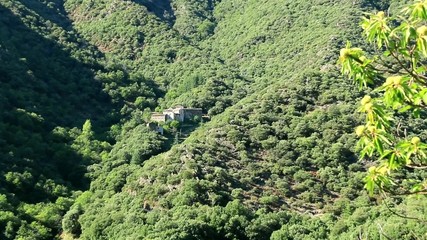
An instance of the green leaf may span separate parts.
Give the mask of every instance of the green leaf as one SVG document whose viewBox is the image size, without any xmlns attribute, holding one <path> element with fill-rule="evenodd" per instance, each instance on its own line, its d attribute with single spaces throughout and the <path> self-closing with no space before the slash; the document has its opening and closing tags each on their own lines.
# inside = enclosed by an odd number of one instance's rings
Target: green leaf
<svg viewBox="0 0 427 240">
<path fill-rule="evenodd" d="M 375 138 L 374 141 L 375 146 L 377 151 L 381 154 L 385 153 L 384 152 L 383 144 L 382 143 L 379 139 L 380 138 Z"/>
<path fill-rule="evenodd" d="M 389 168 L 392 170 L 396 170 L 398 168 L 398 164 L 395 162 L 396 156 L 397 155 L 393 152 L 390 157 L 388 162 L 389 164 Z"/>
<path fill-rule="evenodd" d="M 427 105 L 427 91 L 423 93 L 422 96 L 422 100 L 425 105 Z"/>
<path fill-rule="evenodd" d="M 399 109 L 399 111 L 400 113 L 407 112 L 407 111 L 412 109 L 412 106 L 408 105 L 406 106 L 402 107 L 404 108 Z"/>
<path fill-rule="evenodd" d="M 373 180 L 373 179 L 368 177 L 368 178 L 365 179 L 366 184 L 365 185 L 365 190 L 366 188 L 370 196 L 372 196 L 374 191 L 375 184 Z"/>
</svg>

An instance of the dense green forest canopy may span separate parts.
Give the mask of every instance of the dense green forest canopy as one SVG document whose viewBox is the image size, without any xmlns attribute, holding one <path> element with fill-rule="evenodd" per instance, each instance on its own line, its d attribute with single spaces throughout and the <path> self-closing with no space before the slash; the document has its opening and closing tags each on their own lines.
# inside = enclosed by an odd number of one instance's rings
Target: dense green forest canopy
<svg viewBox="0 0 427 240">
<path fill-rule="evenodd" d="M 427 201 L 422 198 L 402 196 L 390 198 L 368 195 L 363 188 L 366 169 L 372 163 L 358 161 L 354 128 L 363 121 L 356 104 L 364 94 L 347 79 L 342 77 L 336 64 L 340 49 L 349 41 L 364 47 L 359 26 L 362 13 L 387 9 L 392 14 L 408 1 L 330 0 L 297 1 L 293 0 L 54 0 L 0 0 L 0 239 L 275 239 L 426 239 Z M 201 108 L 209 118 L 180 124 L 166 123 L 164 136 L 147 128 L 151 112 L 167 109 L 176 105 Z M 422 132 L 426 127 L 421 120 L 407 123 Z"/>
</svg>

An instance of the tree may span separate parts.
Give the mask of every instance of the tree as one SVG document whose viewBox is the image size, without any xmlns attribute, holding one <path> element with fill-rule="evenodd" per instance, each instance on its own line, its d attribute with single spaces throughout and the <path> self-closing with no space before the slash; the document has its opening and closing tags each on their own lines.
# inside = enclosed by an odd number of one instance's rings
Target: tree
<svg viewBox="0 0 427 240">
<path fill-rule="evenodd" d="M 64 231 L 73 235 L 74 236 L 79 236 L 81 232 L 81 227 L 79 222 L 78 221 L 79 217 L 82 213 L 83 212 L 80 205 L 76 205 L 76 206 L 69 210 L 64 216 L 62 220 L 62 226 Z"/>
<path fill-rule="evenodd" d="M 365 186 L 371 195 L 376 187 L 383 192 L 388 192 L 394 194 L 402 194 L 427 193 L 427 180 L 418 174 L 408 174 L 408 172 L 423 173 L 427 167 L 427 145 L 422 137 L 422 130 L 410 126 L 416 121 L 424 120 L 427 112 L 427 61 L 427 0 L 418 0 L 406 7 L 396 16 L 391 16 L 381 11 L 375 14 L 369 14 L 362 22 L 363 33 L 366 39 L 372 46 L 371 55 L 360 48 L 352 48 L 350 42 L 340 53 L 339 62 L 342 67 L 342 73 L 353 79 L 362 88 L 372 87 L 374 91 L 362 98 L 359 110 L 366 116 L 365 124 L 356 128 L 356 133 L 360 138 L 358 145 L 362 158 L 375 159 L 375 164 L 369 168 Z"/>
<path fill-rule="evenodd" d="M 86 120 L 82 127 L 82 130 L 76 129 L 77 135 L 71 147 L 78 152 L 86 159 L 90 162 L 96 161 L 100 161 L 107 156 L 107 152 L 110 148 L 110 145 L 106 142 L 102 142 L 95 139 L 95 134 L 92 129 L 92 125 L 90 120 Z"/>
</svg>

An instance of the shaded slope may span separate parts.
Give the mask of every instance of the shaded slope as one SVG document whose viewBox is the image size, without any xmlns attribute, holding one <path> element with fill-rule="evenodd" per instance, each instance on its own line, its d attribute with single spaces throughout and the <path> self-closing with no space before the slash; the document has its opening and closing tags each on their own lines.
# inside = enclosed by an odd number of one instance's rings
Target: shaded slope
<svg viewBox="0 0 427 240">
<path fill-rule="evenodd" d="M 7 8 L 2 7 L 2 20 L 0 37 L 3 63 L 2 68 L 2 95 L 6 98 L 3 104 L 8 108 L 21 108 L 41 115 L 48 123 L 65 125 L 82 124 L 85 119 L 92 118 L 105 114 L 106 109 L 101 106 L 107 105 L 109 100 L 107 95 L 103 93 L 101 84 L 94 80 L 94 75 L 91 69 L 71 56 L 70 52 L 56 42 L 55 36 L 48 40 L 43 36 L 44 32 L 37 33 L 35 29 L 31 29 Z M 33 14 L 24 8 L 17 8 L 20 14 L 28 16 L 27 24 L 40 24 L 34 28 L 44 29 L 41 20 L 32 23 L 29 19 Z M 57 108 L 55 113 L 50 111 L 61 104 L 62 108 Z M 83 101 L 87 105 L 81 105 Z M 62 29 L 57 26 L 57 30 Z M 63 37 L 67 37 L 64 33 Z"/>
<path fill-rule="evenodd" d="M 87 168 L 95 159 L 84 158 L 72 145 L 74 139 L 82 132 L 74 127 L 81 126 L 86 119 L 92 118 L 102 129 L 111 121 L 110 114 L 114 112 L 114 107 L 109 96 L 103 92 L 101 83 L 95 80 L 94 69 L 102 69 L 99 65 L 93 64 L 99 56 L 90 46 L 83 47 L 84 43 L 71 31 L 65 31 L 69 26 L 69 22 L 59 9 L 49 8 L 40 2 L 28 1 L 0 1 L 0 167 L 0 239 L 52 239 L 59 233 L 61 216 L 66 212 L 73 201 L 72 196 L 75 189 L 88 189 L 89 180 L 86 176 Z M 68 128 L 74 128 L 70 133 Z"/>
</svg>

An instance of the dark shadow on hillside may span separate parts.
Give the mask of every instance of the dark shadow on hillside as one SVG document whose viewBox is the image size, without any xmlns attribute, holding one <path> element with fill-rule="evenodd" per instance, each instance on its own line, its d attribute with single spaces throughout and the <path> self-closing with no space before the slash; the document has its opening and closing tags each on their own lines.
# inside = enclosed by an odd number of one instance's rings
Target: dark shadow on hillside
<svg viewBox="0 0 427 240">
<path fill-rule="evenodd" d="M 54 134 L 45 128 L 43 122 L 22 110 L 17 109 L 5 111 L 2 104 L 0 105 L 0 194 L 5 194 L 12 209 L 19 209 L 24 204 L 43 204 L 58 203 L 59 197 L 70 197 L 72 190 L 85 190 L 89 188 L 89 179 L 85 177 L 88 163 L 67 144 L 68 140 L 59 134 Z M 17 219 L 25 220 L 29 222 L 40 221 L 40 219 L 34 219 L 34 214 L 26 212 L 23 215 L 19 214 Z M 59 234 L 59 228 L 55 225 L 50 225 L 52 237 Z"/>
<path fill-rule="evenodd" d="M 71 28 L 72 24 L 68 17 L 63 5 L 63 1 L 60 1 L 52 2 L 49 4 L 45 4 L 39 1 L 29 0 L 22 0 L 19 2 L 28 8 L 28 9 L 33 11 L 39 15 L 41 17 L 46 20 L 48 20 L 68 30 Z M 32 14 L 28 12 L 24 12 L 24 14 L 28 15 Z"/>
<path fill-rule="evenodd" d="M 4 106 L 10 109 L 21 108 L 41 115 L 51 127 L 59 125 L 72 127 L 76 126 L 81 127 L 86 119 L 90 119 L 94 121 L 104 120 L 112 108 L 109 96 L 103 92 L 101 84 L 95 81 L 92 70 L 72 57 L 68 51 L 64 51 L 57 43 L 40 35 L 29 28 L 15 15 L 8 9 L 0 4 L 0 62 L 0 78 L 1 94 L 5 101 Z"/>
<path fill-rule="evenodd" d="M 13 181 L 2 181 L 5 179 L 0 178 L 0 192 L 4 189 L 9 193 L 13 193 L 15 197 L 22 201 L 29 203 L 33 203 L 49 201 L 55 201 L 58 196 L 64 196 L 63 193 L 59 193 L 52 188 L 55 185 L 63 186 L 69 189 L 88 189 L 89 185 L 89 180 L 85 177 L 86 169 L 88 163 L 67 144 L 68 139 L 56 133 L 52 133 L 44 128 L 43 123 L 22 110 L 13 110 L 9 111 L 2 111 L 0 118 L 0 135 L 2 138 L 0 142 L 0 176 L 6 176 L 6 172 L 17 178 Z"/>
<path fill-rule="evenodd" d="M 164 21 L 166 21 L 171 25 L 175 24 L 176 17 L 173 8 L 172 8 L 170 0 L 133 0 L 133 2 L 144 6 L 148 9 L 147 10 L 153 13 L 160 19 Z"/>
<path fill-rule="evenodd" d="M 27 172 L 33 176 L 29 181 L 24 181 L 20 190 L 8 185 L 0 178 L 0 188 L 6 188 L 18 198 L 28 202 L 47 201 L 53 201 L 55 197 L 46 189 L 52 186 L 42 184 L 46 179 L 51 180 L 56 184 L 67 186 L 77 189 L 88 189 L 88 181 L 85 177 L 86 169 L 90 162 L 85 160 L 69 147 L 69 140 L 54 135 L 51 130 L 56 126 L 77 127 L 81 128 L 86 119 L 90 119 L 98 125 L 107 124 L 110 119 L 110 111 L 114 108 L 109 97 L 102 90 L 101 84 L 95 81 L 92 70 L 72 57 L 69 52 L 62 49 L 57 43 L 42 36 L 26 26 L 19 17 L 0 3 L 0 176 L 10 172 L 15 172 L 23 174 Z"/>
</svg>

